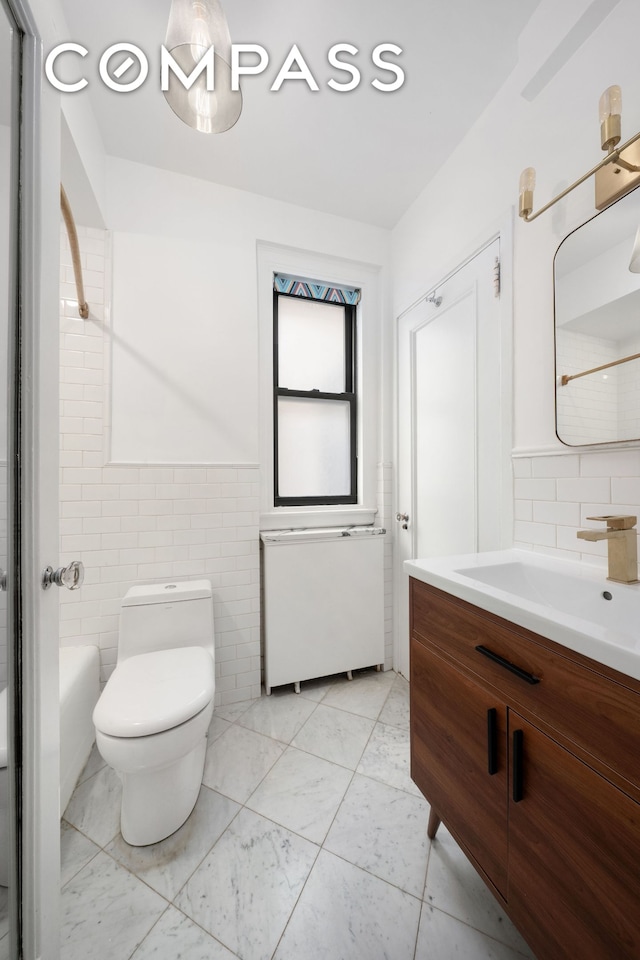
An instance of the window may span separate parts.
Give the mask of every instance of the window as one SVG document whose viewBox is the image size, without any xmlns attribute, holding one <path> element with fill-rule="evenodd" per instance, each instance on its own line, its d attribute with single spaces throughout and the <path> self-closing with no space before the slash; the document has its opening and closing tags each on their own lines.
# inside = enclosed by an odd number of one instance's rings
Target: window
<svg viewBox="0 0 640 960">
<path fill-rule="evenodd" d="M 360 291 L 332 288 L 325 285 L 277 276 L 274 287 L 274 320 L 273 325 L 274 365 L 274 506 L 353 504 L 357 502 L 357 409 L 356 386 L 356 305 Z"/>
</svg>

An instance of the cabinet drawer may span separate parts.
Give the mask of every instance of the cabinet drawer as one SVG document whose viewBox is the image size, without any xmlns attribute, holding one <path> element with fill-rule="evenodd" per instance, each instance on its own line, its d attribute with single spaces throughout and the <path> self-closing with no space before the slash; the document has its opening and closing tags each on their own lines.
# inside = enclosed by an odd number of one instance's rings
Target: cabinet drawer
<svg viewBox="0 0 640 960">
<path fill-rule="evenodd" d="M 477 676 L 500 690 L 503 697 L 541 719 L 638 789 L 640 782 L 640 684 L 552 642 L 417 580 L 411 578 L 412 635 L 420 642 L 427 642 Z M 539 680 L 533 685 L 476 650 L 480 645 Z"/>
</svg>

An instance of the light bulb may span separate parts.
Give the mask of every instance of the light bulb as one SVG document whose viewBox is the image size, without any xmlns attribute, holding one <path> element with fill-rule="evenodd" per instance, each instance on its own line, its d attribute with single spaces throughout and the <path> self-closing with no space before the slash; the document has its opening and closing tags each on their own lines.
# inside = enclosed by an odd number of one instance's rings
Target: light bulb
<svg viewBox="0 0 640 960">
<path fill-rule="evenodd" d="M 599 112 L 601 127 L 601 148 L 611 153 L 619 142 L 621 138 L 621 88 L 616 84 L 606 89 L 599 100 Z"/>
<path fill-rule="evenodd" d="M 532 191 L 535 189 L 536 179 L 536 173 L 535 169 L 531 167 L 527 167 L 522 172 L 520 176 L 519 187 L 519 191 L 521 194 L 525 191 Z"/>
<path fill-rule="evenodd" d="M 216 93 L 213 91 L 207 91 L 206 87 L 203 83 L 200 77 L 193 85 L 188 93 L 188 98 L 189 104 L 193 112 L 194 122 L 194 128 L 200 132 L 209 133 L 213 132 L 213 119 L 217 113 L 218 105 Z"/>
<path fill-rule="evenodd" d="M 519 187 L 519 216 L 526 219 L 531 213 L 533 209 L 533 192 L 535 187 L 536 177 L 535 168 L 529 167 L 523 170 L 520 176 Z"/>
<path fill-rule="evenodd" d="M 600 98 L 599 105 L 599 114 L 600 122 L 603 123 L 612 115 L 621 115 L 621 89 L 619 85 L 612 85 L 606 89 Z"/>
<path fill-rule="evenodd" d="M 193 12 L 193 19 L 191 27 L 190 48 L 191 54 L 195 63 L 199 62 L 202 57 L 212 44 L 209 28 L 207 10 L 204 4 L 198 0 L 194 0 L 192 8 Z"/>
</svg>

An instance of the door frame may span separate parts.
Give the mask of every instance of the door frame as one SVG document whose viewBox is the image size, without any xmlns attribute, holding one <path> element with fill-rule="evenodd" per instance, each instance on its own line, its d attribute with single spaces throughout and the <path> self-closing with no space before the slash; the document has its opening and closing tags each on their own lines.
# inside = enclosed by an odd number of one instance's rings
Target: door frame
<svg viewBox="0 0 640 960">
<path fill-rule="evenodd" d="M 501 497 L 499 541 L 501 548 L 508 548 L 513 543 L 513 476 L 512 471 L 513 425 L 513 278 L 514 207 L 497 220 L 485 238 L 473 244 L 462 258 L 434 283 L 431 277 L 424 293 L 396 315 L 394 325 L 393 364 L 393 413 L 394 455 L 393 507 L 392 512 L 394 555 L 393 668 L 398 670 L 400 637 L 400 604 L 407 600 L 406 573 L 400 569 L 398 555 L 395 517 L 403 508 L 398 499 L 399 451 L 399 379 L 398 360 L 399 326 L 405 316 L 467 265 L 497 239 L 500 241 L 500 363 L 501 395 L 504 399 L 500 407 L 500 473 Z"/>
<path fill-rule="evenodd" d="M 21 629 L 15 664 L 20 680 L 14 717 L 15 735 L 21 746 L 21 765 L 16 802 L 19 820 L 19 926 L 23 960 L 56 960 L 59 956 L 60 893 L 59 792 L 59 640 L 57 591 L 42 591 L 42 570 L 49 564 L 56 565 L 59 549 L 58 518 L 59 273 L 60 171 L 60 96 L 44 79 L 44 49 L 56 42 L 56 26 L 44 0 L 8 0 L 8 4 L 23 33 L 20 142 L 21 146 L 19 232 L 19 358 L 20 366 L 18 431 L 20 522 L 17 537 L 20 560 L 16 575 L 18 601 L 21 605 Z"/>
</svg>

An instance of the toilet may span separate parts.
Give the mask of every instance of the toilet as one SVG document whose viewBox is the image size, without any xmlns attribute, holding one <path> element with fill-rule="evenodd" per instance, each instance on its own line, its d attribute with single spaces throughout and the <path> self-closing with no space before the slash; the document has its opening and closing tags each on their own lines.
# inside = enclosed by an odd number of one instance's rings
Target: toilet
<svg viewBox="0 0 640 960">
<path fill-rule="evenodd" d="M 144 585 L 130 588 L 122 602 L 116 666 L 99 699 L 93 713 L 97 747 L 104 760 L 117 772 L 122 781 L 121 833 L 124 840 L 135 847 L 157 843 L 176 831 L 188 818 L 195 805 L 201 785 L 209 724 L 213 713 L 214 681 L 214 634 L 212 589 L 209 580 Z"/>
</svg>

